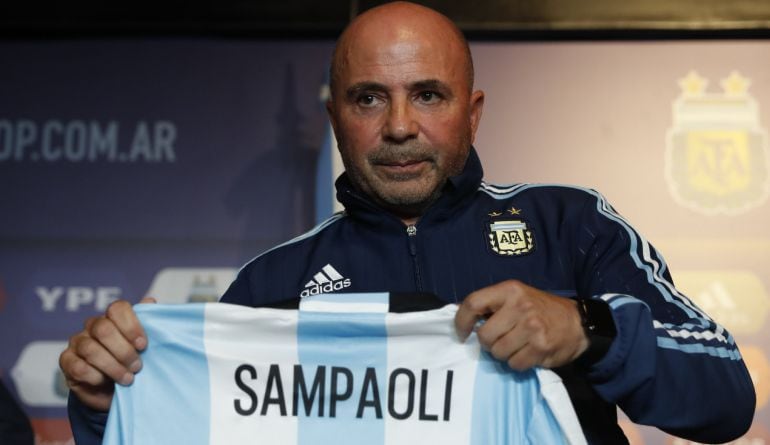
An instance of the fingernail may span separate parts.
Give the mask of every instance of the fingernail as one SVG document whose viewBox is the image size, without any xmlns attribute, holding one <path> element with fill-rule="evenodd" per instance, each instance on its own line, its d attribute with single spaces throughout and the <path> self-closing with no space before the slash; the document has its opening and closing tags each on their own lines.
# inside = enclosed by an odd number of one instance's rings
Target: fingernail
<svg viewBox="0 0 770 445">
<path fill-rule="evenodd" d="M 142 366 L 142 364 L 141 360 L 138 359 L 132 363 L 129 367 L 129 369 L 132 373 L 136 373 L 141 370 Z"/>
<path fill-rule="evenodd" d="M 138 350 L 142 350 L 146 347 L 147 343 L 146 339 L 143 337 L 138 337 L 134 342 L 135 346 Z"/>
<path fill-rule="evenodd" d="M 130 385 L 132 383 L 134 375 L 130 373 L 125 373 L 120 379 L 118 383 L 119 383 L 124 386 Z"/>
</svg>

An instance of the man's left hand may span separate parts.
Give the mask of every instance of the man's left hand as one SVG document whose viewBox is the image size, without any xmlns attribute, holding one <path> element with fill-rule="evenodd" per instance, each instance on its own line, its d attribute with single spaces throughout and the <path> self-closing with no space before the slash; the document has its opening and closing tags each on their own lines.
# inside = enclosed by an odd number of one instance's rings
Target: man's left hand
<svg viewBox="0 0 770 445">
<path fill-rule="evenodd" d="M 515 280 L 509 280 L 479 290 L 466 297 L 455 317 L 456 328 L 461 339 L 468 338 L 478 320 L 487 319 L 476 331 L 480 344 L 499 360 L 507 362 L 510 367 L 516 370 L 524 370 L 534 367 L 555 368 L 572 362 L 587 349 L 589 342 L 583 329 L 575 301 L 542 291 Z"/>
</svg>

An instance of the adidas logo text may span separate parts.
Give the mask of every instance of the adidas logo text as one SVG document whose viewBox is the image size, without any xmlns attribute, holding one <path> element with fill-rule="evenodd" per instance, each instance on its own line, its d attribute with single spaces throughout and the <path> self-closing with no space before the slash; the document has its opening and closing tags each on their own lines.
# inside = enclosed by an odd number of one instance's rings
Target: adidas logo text
<svg viewBox="0 0 770 445">
<path fill-rule="evenodd" d="M 351 280 L 342 276 L 334 267 L 327 263 L 320 272 L 314 275 L 312 280 L 305 285 L 305 289 L 301 292 L 300 296 L 303 298 L 324 293 L 329 293 L 341 290 L 351 286 Z"/>
</svg>

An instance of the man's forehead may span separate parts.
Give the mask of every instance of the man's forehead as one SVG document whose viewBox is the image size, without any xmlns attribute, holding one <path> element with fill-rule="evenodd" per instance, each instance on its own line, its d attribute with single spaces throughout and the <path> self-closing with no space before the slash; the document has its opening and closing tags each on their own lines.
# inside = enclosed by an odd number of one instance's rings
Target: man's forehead
<svg viewBox="0 0 770 445">
<path fill-rule="evenodd" d="M 388 78 L 393 81 L 410 82 L 426 79 L 449 79 L 457 70 L 458 66 L 462 66 L 462 60 L 456 49 L 454 50 L 447 45 L 441 45 L 429 40 L 413 39 L 399 39 L 390 41 L 381 40 L 368 45 L 362 42 L 351 45 L 343 54 L 343 59 L 341 67 L 343 74 L 349 76 L 349 81 L 358 82 L 372 76 Z"/>
<path fill-rule="evenodd" d="M 472 86 L 472 64 L 467 44 L 459 31 L 452 22 L 436 12 L 417 5 L 396 2 L 374 9 L 359 16 L 343 33 L 335 50 L 332 66 L 332 87 L 367 81 L 375 81 L 405 84 L 421 79 L 438 79 L 453 84 L 458 81 Z"/>
</svg>

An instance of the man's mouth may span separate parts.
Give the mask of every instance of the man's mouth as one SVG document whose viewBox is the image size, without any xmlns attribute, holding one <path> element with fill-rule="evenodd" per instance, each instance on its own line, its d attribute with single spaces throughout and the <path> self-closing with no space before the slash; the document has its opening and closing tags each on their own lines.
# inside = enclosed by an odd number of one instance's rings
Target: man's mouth
<svg viewBox="0 0 770 445">
<path fill-rule="evenodd" d="M 422 169 L 428 161 L 421 159 L 417 159 L 413 160 L 401 160 L 387 161 L 378 163 L 379 167 L 383 168 L 386 170 L 394 172 L 404 172 L 402 173 L 416 172 Z"/>
</svg>

